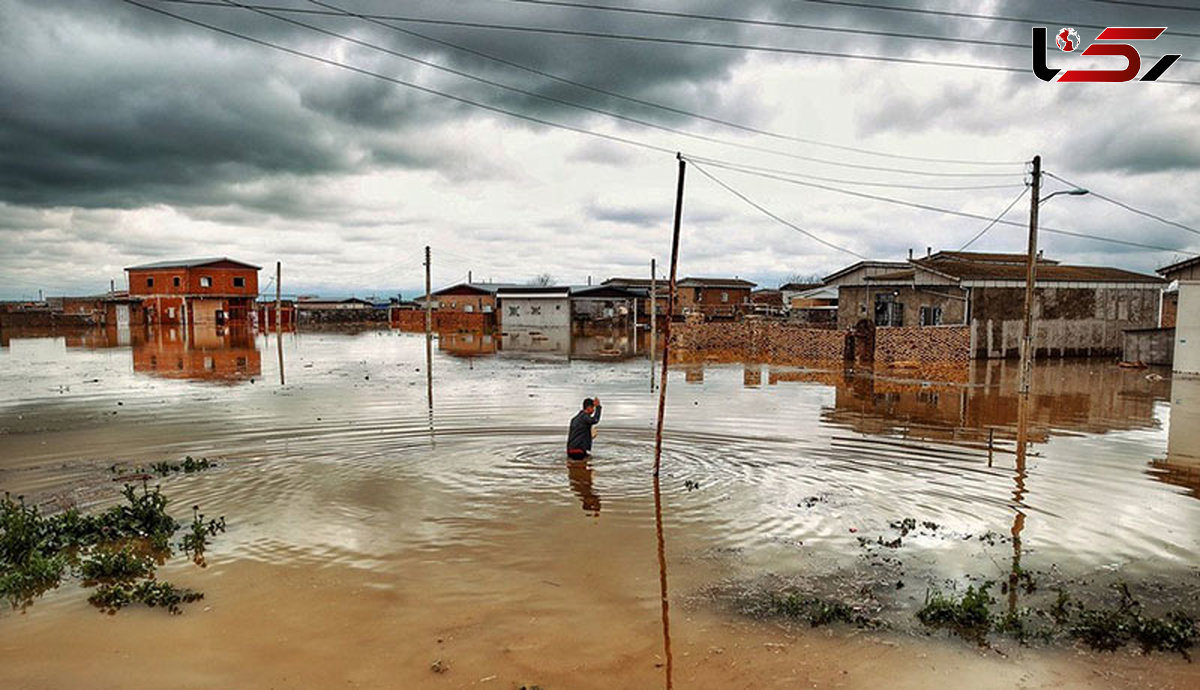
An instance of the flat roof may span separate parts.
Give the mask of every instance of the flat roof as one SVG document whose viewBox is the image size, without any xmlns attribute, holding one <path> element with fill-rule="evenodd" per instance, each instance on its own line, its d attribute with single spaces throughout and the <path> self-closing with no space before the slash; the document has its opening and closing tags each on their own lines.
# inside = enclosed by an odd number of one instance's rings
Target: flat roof
<svg viewBox="0 0 1200 690">
<path fill-rule="evenodd" d="M 175 268 L 187 268 L 198 267 L 223 262 L 235 263 L 245 267 L 261 271 L 261 267 L 225 257 L 210 257 L 208 258 L 189 259 L 158 262 L 138 265 L 124 268 L 125 271 L 136 270 L 145 270 Z"/>
</svg>

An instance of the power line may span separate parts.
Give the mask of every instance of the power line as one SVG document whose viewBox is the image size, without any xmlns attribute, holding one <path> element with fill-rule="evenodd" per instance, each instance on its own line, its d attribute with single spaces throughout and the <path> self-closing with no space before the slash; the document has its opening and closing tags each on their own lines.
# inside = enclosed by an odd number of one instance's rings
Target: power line
<svg viewBox="0 0 1200 690">
<path fill-rule="evenodd" d="M 608 140 L 662 153 L 675 154 L 673 150 L 644 142 L 551 121 L 475 101 L 334 60 L 326 58 L 219 27 L 142 3 L 137 0 L 121 0 L 121 1 L 177 20 L 265 47 L 320 63 L 379 79 L 482 109 L 542 125 Z"/>
<path fill-rule="evenodd" d="M 537 99 L 598 114 L 665 132 L 721 145 L 731 146 L 764 153 L 840 167 L 847 167 L 925 176 L 950 177 L 975 177 L 1000 176 L 1004 173 L 968 173 L 934 172 L 876 166 L 867 166 L 803 155 L 740 142 L 729 141 L 716 137 L 695 133 L 645 120 L 512 86 L 400 52 L 386 47 L 329 30 L 266 10 L 261 10 L 234 0 L 220 0 L 226 7 L 243 9 L 354 44 L 494 87 Z"/>
<path fill-rule="evenodd" d="M 1093 196 L 1102 200 L 1120 207 L 1132 212 L 1187 231 L 1196 234 L 1200 235 L 1200 231 L 1192 227 L 1157 215 L 1149 212 L 1138 209 L 1130 205 L 1125 203 L 1098 193 L 1093 190 L 1088 186 L 1089 196 Z M 1081 187 L 1078 185 L 1050 172 L 1044 172 L 1044 174 L 1072 186 Z"/>
<path fill-rule="evenodd" d="M 943 214 L 976 219 L 1017 227 L 1024 227 L 1023 223 L 993 218 L 979 214 L 951 209 L 900 199 L 839 188 L 821 184 L 805 182 L 771 174 L 741 171 L 745 174 L 755 175 L 790 183 L 834 192 Z M 1187 253 L 1192 254 L 1178 248 L 1166 247 L 1073 232 L 1041 225 L 1039 230 L 1044 232 L 1093 240 L 1127 246 L 1164 251 Z"/>
<path fill-rule="evenodd" d="M 937 191 L 975 191 L 997 189 L 1010 189 L 1016 185 L 1013 184 L 967 185 L 944 186 L 853 180 L 841 178 L 832 178 L 773 168 L 734 163 L 714 158 L 698 156 L 689 156 L 690 160 L 699 161 L 714 167 L 743 172 L 758 172 L 773 173 L 807 179 L 851 185 Z"/>
<path fill-rule="evenodd" d="M 1105 4 L 1119 5 L 1171 10 L 1190 11 L 1195 12 L 1200 10 L 1200 8 L 1158 3 L 1134 1 L 1132 0 L 1087 0 L 1087 1 Z"/>
<path fill-rule="evenodd" d="M 958 251 L 965 251 L 968 247 L 979 239 L 1000 221 L 1025 195 L 1030 190 L 1027 186 L 1005 209 L 974 236 L 959 248 Z"/>
<path fill-rule="evenodd" d="M 1023 165 L 1025 161 L 986 161 L 917 156 L 891 153 L 851 146 L 830 143 L 813 139 L 778 133 L 631 96 L 571 79 L 459 44 L 384 22 L 371 16 L 353 12 L 318 0 L 306 0 L 311 4 L 335 11 L 344 16 L 356 18 L 392 31 L 411 36 L 517 69 L 558 82 L 617 99 L 701 120 L 747 132 L 779 139 L 839 150 L 896 159 L 929 162 L 969 165 L 994 166 Z"/>
<path fill-rule="evenodd" d="M 691 164 L 700 172 L 711 180 L 770 218 L 826 246 L 867 261 L 868 257 L 851 250 L 828 241 L 778 216 L 719 179 L 706 170 L 692 159 Z"/>
<path fill-rule="evenodd" d="M 929 41 L 954 44 L 1010 48 L 1029 50 L 1031 44 L 1024 42 L 1000 41 L 952 36 L 942 36 L 893 31 L 830 26 L 703 14 L 606 5 L 584 4 L 559 0 L 502 0 L 506 2 L 648 16 L 718 22 L 731 24 L 816 31 Z M 1194 61 L 1182 57 L 1180 61 Z M 1157 60 L 1148 56 L 1147 60 Z"/>
<path fill-rule="evenodd" d="M 879 55 L 862 54 L 715 41 L 579 30 L 441 19 L 395 15 L 372 14 L 364 16 L 408 23 L 425 24 L 496 31 L 508 31 L 649 43 L 741 50 L 755 52 L 849 59 L 879 62 L 933 66 L 1026 74 L 1029 68 L 987 64 Z M 222 6 L 215 0 L 160 0 L 180 4 Z M 1159 79 L 1158 83 L 1200 85 L 1200 81 L 1172 80 Z M 320 14 L 326 13 L 316 10 L 298 10 L 279 7 L 269 7 L 276 11 L 296 11 Z"/>
<path fill-rule="evenodd" d="M 875 10 L 935 16 L 1009 23 L 1059 25 L 1070 25 L 1075 27 L 1102 30 L 1109 27 L 1105 25 L 1075 23 L 1058 20 L 1053 20 L 962 12 L 908 7 L 888 6 L 842 0 L 794 0 L 799 2 Z M 1179 37 L 1200 38 L 1200 33 L 1176 31 L 1172 30 L 1171 35 Z"/>
</svg>

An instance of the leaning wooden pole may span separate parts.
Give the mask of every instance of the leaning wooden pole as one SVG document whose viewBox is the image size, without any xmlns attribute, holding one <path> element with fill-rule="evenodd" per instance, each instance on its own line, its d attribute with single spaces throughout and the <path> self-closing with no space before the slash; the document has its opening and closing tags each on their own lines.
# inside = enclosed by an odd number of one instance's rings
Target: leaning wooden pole
<svg viewBox="0 0 1200 690">
<path fill-rule="evenodd" d="M 677 266 L 686 161 L 678 155 L 678 172 L 677 195 L 675 208 L 666 315 L 662 336 L 664 341 L 662 352 L 663 356 L 659 394 L 653 474 L 657 477 L 660 471 L 663 427 L 667 386 L 671 323 L 673 318 L 675 299 Z"/>
</svg>

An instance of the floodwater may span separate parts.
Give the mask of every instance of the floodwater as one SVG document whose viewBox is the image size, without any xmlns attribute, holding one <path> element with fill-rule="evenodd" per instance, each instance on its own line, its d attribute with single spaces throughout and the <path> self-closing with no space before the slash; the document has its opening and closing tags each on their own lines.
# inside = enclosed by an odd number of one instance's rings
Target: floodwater
<svg viewBox="0 0 1200 690">
<path fill-rule="evenodd" d="M 392 332 L 263 334 L 165 329 L 146 333 L 0 334 L 0 488 L 51 506 L 101 507 L 118 500 L 111 469 L 191 456 L 218 460 L 218 469 L 160 480 L 179 519 L 195 504 L 229 522 L 207 551 L 207 568 L 176 558 L 158 576 L 207 595 L 179 616 L 135 607 L 107 617 L 85 603 L 88 591 L 68 581 L 23 611 L 0 611 L 0 685 L 6 688 L 429 687 L 656 688 L 678 688 L 909 687 L 1197 687 L 1200 672 L 1175 655 L 1101 654 L 1062 646 L 982 648 L 942 634 L 927 635 L 910 622 L 927 589 L 977 578 L 1005 579 L 1017 565 L 1069 581 L 1130 582 L 1150 603 L 1200 590 L 1200 385 L 1097 361 L 1050 362 L 1036 366 L 1028 454 L 1018 463 L 1016 363 L 975 363 L 957 381 L 941 383 L 758 363 L 681 362 L 670 367 L 660 483 L 662 560 L 652 475 L 657 382 L 642 341 L 620 334 L 562 341 L 448 333 L 433 341 L 428 371 L 425 336 Z M 736 594 L 774 580 L 853 588 L 884 577 L 901 585 L 873 598 L 887 630 L 788 626 L 739 614 Z M 568 464 L 563 453 L 566 425 L 585 395 L 603 399 L 603 418 L 591 461 Z M 880 541 L 897 536 L 891 523 L 908 517 L 937 526 L 915 532 L 881 564 Z"/>
</svg>

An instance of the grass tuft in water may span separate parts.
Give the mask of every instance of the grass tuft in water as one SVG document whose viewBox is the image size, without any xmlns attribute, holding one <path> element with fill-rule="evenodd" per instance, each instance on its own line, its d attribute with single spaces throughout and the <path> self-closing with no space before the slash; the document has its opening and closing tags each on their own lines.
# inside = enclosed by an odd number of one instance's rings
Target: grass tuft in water
<svg viewBox="0 0 1200 690">
<path fill-rule="evenodd" d="M 961 597 L 935 590 L 927 591 L 924 605 L 916 614 L 919 620 L 928 627 L 949 629 L 966 638 L 982 642 L 991 628 L 993 620 L 990 607 L 995 601 L 988 592 L 994 582 L 983 582 L 979 587 L 969 586 Z"/>
<path fill-rule="evenodd" d="M 138 554 L 132 546 L 126 545 L 118 549 L 97 548 L 80 562 L 79 571 L 86 584 L 100 582 L 107 583 L 131 580 L 151 575 L 154 571 L 155 566 L 152 558 L 142 554 Z"/>
</svg>

